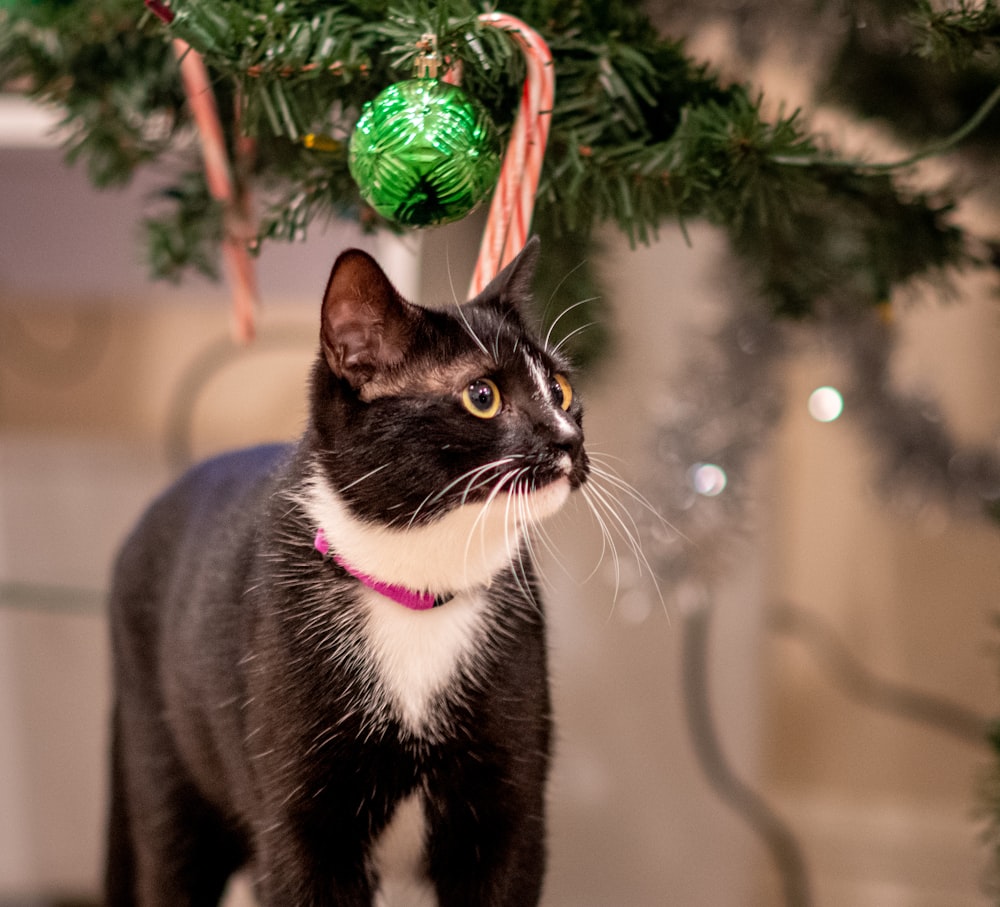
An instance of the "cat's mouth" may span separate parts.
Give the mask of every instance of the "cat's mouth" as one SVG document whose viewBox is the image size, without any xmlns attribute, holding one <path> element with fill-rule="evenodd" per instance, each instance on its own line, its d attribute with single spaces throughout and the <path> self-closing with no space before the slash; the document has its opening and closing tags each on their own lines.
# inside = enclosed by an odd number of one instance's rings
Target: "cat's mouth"
<svg viewBox="0 0 1000 907">
<path fill-rule="evenodd" d="M 575 490 L 586 482 L 589 472 L 589 461 L 585 453 L 580 451 L 575 459 L 567 453 L 561 455 L 555 465 L 555 471 L 549 481 L 556 482 L 565 478 L 569 483 L 570 489 Z"/>
</svg>

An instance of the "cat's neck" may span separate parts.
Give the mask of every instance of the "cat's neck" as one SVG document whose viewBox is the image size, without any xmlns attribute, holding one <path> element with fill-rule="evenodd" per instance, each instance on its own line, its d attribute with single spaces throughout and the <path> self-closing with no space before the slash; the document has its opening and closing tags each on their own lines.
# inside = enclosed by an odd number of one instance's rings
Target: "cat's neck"
<svg viewBox="0 0 1000 907">
<path fill-rule="evenodd" d="M 328 556 L 343 569 L 368 588 L 411 610 L 422 611 L 443 605 L 454 597 L 450 594 L 435 595 L 428 592 L 416 592 L 406 587 L 380 581 L 362 572 L 349 563 L 342 555 L 332 553 L 324 531 L 321 527 L 316 533 L 314 539 L 314 547 L 324 558 Z"/>
<path fill-rule="evenodd" d="M 517 517 L 519 508 L 511 506 L 505 494 L 498 495 L 487 504 L 479 503 L 462 505 L 430 523 L 399 527 L 391 527 L 363 520 L 353 514 L 341 496 L 322 478 L 314 477 L 306 486 L 301 503 L 312 524 L 306 531 L 322 530 L 330 550 L 357 571 L 380 582 L 434 595 L 459 593 L 488 585 L 494 576 L 518 556 L 525 527 Z"/>
</svg>

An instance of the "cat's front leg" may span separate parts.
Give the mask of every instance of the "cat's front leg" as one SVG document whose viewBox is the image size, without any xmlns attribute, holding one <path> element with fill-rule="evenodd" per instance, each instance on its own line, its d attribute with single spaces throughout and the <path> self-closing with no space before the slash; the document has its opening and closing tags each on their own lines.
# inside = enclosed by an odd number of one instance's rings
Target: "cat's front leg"
<svg viewBox="0 0 1000 907">
<path fill-rule="evenodd" d="M 507 802 L 478 803 L 452 801 L 432 827 L 428 851 L 428 866 L 438 897 L 439 907 L 531 907 L 540 901 L 546 860 L 545 845 L 545 822 L 541 802 L 528 802 L 515 795 Z"/>
<path fill-rule="evenodd" d="M 372 820 L 369 804 L 356 796 L 355 784 L 345 782 L 320 788 L 302 783 L 290 791 L 277 775 L 270 775 L 265 785 L 267 793 L 254 822 L 254 871 L 259 907 L 373 907 L 377 881 L 371 860 Z M 347 769 L 331 774 L 335 778 L 351 778 Z"/>
<path fill-rule="evenodd" d="M 371 907 L 374 897 L 369 873 L 357 842 L 347 842 L 335 835 L 318 840 L 309 832 L 291 825 L 284 828 L 274 826 L 262 835 L 266 842 L 260 847 L 255 861 L 254 886 L 259 907 Z"/>
</svg>

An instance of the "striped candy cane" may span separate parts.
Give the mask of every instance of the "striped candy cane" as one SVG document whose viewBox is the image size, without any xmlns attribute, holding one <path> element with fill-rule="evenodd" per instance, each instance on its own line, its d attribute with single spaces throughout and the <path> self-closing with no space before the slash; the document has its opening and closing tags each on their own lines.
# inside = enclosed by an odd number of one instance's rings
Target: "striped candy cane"
<svg viewBox="0 0 1000 907">
<path fill-rule="evenodd" d="M 248 344 L 255 336 L 254 316 L 258 300 L 255 269 L 247 245 L 253 240 L 255 232 L 250 211 L 250 200 L 247 192 L 237 190 L 229 162 L 219 115 L 207 70 L 201 55 L 181 39 L 174 39 L 173 47 L 179 62 L 183 86 L 198 131 L 209 192 L 224 205 L 224 233 L 222 251 L 233 295 L 234 331 L 238 340 Z M 249 153 L 249 145 L 238 145 L 238 152 Z"/>
<path fill-rule="evenodd" d="M 497 188 L 494 193 L 482 242 L 469 293 L 470 299 L 478 294 L 499 271 L 516 256 L 527 240 L 549 129 L 554 98 L 554 72 L 550 50 L 539 34 L 518 18 L 501 12 L 482 14 L 478 19 L 485 24 L 508 31 L 521 47 L 526 59 L 527 73 L 521 100 L 505 155 Z"/>
<path fill-rule="evenodd" d="M 248 344 L 255 336 L 254 315 L 258 300 L 255 269 L 247 246 L 256 239 L 249 192 L 244 185 L 238 189 L 230 166 L 220 119 L 208 72 L 201 55 L 184 40 L 177 38 L 171 43 L 179 65 L 182 83 L 197 128 L 209 191 L 224 207 L 224 232 L 222 250 L 232 289 L 234 312 L 234 332 L 238 340 Z M 163 0 L 145 0 L 145 6 L 168 26 L 174 21 L 175 14 Z M 237 166 L 252 155 L 253 143 L 251 139 L 237 135 Z"/>
</svg>

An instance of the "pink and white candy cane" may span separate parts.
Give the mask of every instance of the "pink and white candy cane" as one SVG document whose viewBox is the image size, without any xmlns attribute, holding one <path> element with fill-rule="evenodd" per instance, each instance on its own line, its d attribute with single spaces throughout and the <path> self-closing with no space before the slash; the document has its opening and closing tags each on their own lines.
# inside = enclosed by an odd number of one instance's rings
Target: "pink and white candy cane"
<svg viewBox="0 0 1000 907">
<path fill-rule="evenodd" d="M 501 12 L 481 14 L 479 22 L 508 31 L 521 47 L 527 62 L 527 74 L 518 111 L 504 158 L 498 185 L 494 193 L 482 242 L 469 293 L 470 299 L 478 294 L 499 271 L 516 256 L 527 240 L 549 129 L 554 98 L 554 69 L 550 50 L 539 34 L 518 18 Z"/>
<path fill-rule="evenodd" d="M 255 269 L 248 248 L 255 236 L 249 192 L 245 185 L 238 187 L 230 166 L 219 116 L 208 73 L 202 57 L 181 39 L 174 39 L 173 46 L 179 62 L 183 86 L 199 135 L 208 188 L 213 197 L 224 205 L 224 232 L 222 250 L 229 277 L 233 301 L 234 318 L 233 329 L 238 340 L 248 344 L 255 336 L 254 316 L 258 301 Z M 252 152 L 252 139 L 240 136 L 237 128 L 237 163 Z"/>
<path fill-rule="evenodd" d="M 249 252 L 249 244 L 254 242 L 256 233 L 252 212 L 252 203 L 246 183 L 247 175 L 237 182 L 230 166 L 220 119 L 208 72 L 201 55 L 180 38 L 173 40 L 174 53 L 178 60 L 183 87 L 198 131 L 208 188 L 212 196 L 223 204 L 224 218 L 223 256 L 229 273 L 234 309 L 234 333 L 241 342 L 248 343 L 255 337 L 254 315 L 258 300 L 255 269 Z M 237 123 L 236 135 L 236 167 L 244 165 L 253 152 L 253 140 L 240 134 Z M 171 24 L 176 16 L 164 0 L 145 0 L 145 6 L 166 24 Z"/>
</svg>

